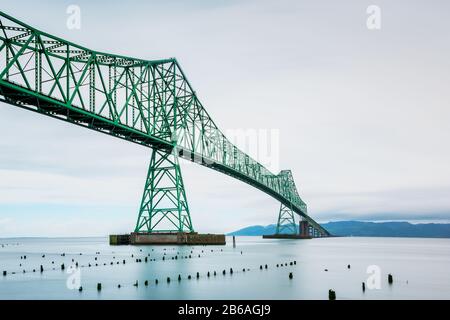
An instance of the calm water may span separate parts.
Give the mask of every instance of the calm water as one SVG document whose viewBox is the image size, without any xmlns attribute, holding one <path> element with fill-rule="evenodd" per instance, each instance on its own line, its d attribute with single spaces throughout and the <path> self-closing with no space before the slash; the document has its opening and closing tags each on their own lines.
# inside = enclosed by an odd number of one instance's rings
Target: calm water
<svg viewBox="0 0 450 320">
<path fill-rule="evenodd" d="M 234 249 L 230 238 L 226 246 L 191 247 L 177 246 L 109 246 L 106 238 L 12 239 L 0 239 L 0 272 L 7 270 L 7 276 L 0 275 L 0 299 L 327 299 L 329 288 L 335 289 L 338 299 L 450 299 L 450 239 L 362 238 L 336 238 L 305 240 L 264 240 L 258 237 L 237 237 L 237 245 Z M 361 285 L 370 275 L 366 273 L 369 265 L 379 266 L 381 273 L 381 288 L 362 292 Z M 68 289 L 67 280 L 80 280 L 83 291 Z M 394 283 L 388 286 L 387 277 L 390 272 L 394 278 Z M 79 269 L 70 269 L 73 260 L 79 264 Z M 99 293 L 96 288 L 98 282 L 102 282 L 102 289 Z M 149 286 L 144 286 L 144 280 L 149 280 Z M 288 278 L 289 272 L 293 272 L 293 279 Z M 200 272 L 200 278 L 196 279 L 196 272 Z M 40 274 L 40 264 L 45 269 Z M 232 275 L 228 272 L 231 267 L 234 271 Z M 63 262 L 66 270 L 60 270 Z M 225 276 L 221 273 L 225 268 L 227 272 Z M 155 279 L 159 279 L 159 284 L 155 286 Z M 288 266 L 275 267 L 282 263 Z M 167 277 L 171 277 L 171 282 L 167 283 Z M 179 273 L 183 280 L 177 280 Z M 145 255 L 150 260 L 145 263 Z M 135 261 L 142 258 L 141 264 Z M 172 260 L 177 254 L 178 260 Z M 138 286 L 132 286 L 138 280 Z M 218 275 L 213 276 L 214 269 Z M 212 275 L 207 277 L 208 270 Z M 295 260 L 296 264 L 290 265 Z"/>
</svg>

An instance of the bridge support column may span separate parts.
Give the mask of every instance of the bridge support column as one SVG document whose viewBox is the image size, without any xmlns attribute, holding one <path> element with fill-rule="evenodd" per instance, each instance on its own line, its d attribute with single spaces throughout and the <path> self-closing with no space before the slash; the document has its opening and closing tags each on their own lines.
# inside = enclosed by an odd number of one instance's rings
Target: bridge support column
<svg viewBox="0 0 450 320">
<path fill-rule="evenodd" d="M 276 234 L 283 234 L 281 233 L 293 234 L 293 235 L 297 234 L 297 227 L 295 223 L 294 213 L 292 209 L 293 208 L 288 207 L 283 204 L 281 204 L 279 214 L 277 226 L 276 230 Z"/>
<path fill-rule="evenodd" d="M 299 228 L 300 236 L 305 237 L 309 237 L 309 224 L 307 220 L 302 220 L 301 222 L 300 220 Z"/>
<path fill-rule="evenodd" d="M 135 229 L 135 233 L 172 232 L 193 232 L 193 229 L 186 196 L 177 155 L 160 150 L 153 149 L 142 199 L 139 213 Z"/>
</svg>

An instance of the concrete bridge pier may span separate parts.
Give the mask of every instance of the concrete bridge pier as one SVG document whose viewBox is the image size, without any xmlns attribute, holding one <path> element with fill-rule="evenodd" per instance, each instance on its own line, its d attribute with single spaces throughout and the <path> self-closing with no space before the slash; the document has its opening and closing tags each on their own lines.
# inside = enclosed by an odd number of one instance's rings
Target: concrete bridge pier
<svg viewBox="0 0 450 320">
<path fill-rule="evenodd" d="M 308 221 L 304 220 L 301 220 L 299 226 L 299 234 L 304 237 L 307 238 L 310 236 L 309 233 L 309 225 Z"/>
</svg>

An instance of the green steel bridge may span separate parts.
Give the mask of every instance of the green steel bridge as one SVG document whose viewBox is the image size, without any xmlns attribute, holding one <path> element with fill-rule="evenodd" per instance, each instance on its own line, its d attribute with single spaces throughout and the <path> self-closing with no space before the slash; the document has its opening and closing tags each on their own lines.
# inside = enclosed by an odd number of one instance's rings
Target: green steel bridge
<svg viewBox="0 0 450 320">
<path fill-rule="evenodd" d="M 152 153 L 135 232 L 194 232 L 179 164 L 179 157 L 195 162 L 240 180 L 270 195 L 281 203 L 278 215 L 277 234 L 295 234 L 300 233 L 295 223 L 296 214 L 305 226 L 312 237 L 330 236 L 328 232 L 308 215 L 306 205 L 299 195 L 291 171 L 283 170 L 276 175 L 231 143 L 219 129 L 200 101 L 176 59 L 154 60 L 150 61 L 95 51 L 70 42 L 38 30 L 0 11 L 0 100 L 7 103 L 152 148 Z"/>
</svg>

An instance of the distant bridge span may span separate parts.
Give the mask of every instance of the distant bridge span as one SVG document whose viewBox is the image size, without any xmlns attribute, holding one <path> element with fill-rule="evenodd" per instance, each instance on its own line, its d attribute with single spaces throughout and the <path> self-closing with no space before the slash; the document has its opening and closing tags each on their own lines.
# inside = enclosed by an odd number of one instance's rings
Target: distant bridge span
<svg viewBox="0 0 450 320">
<path fill-rule="evenodd" d="M 153 150 L 135 231 L 140 232 L 179 231 L 193 231 L 192 224 L 178 161 L 178 157 L 193 161 L 242 181 L 277 199 L 281 204 L 278 220 L 277 233 L 299 233 L 295 224 L 294 213 L 307 223 L 311 236 L 329 236 L 328 232 L 312 219 L 307 213 L 307 206 L 298 193 L 291 171 L 286 169 L 276 175 L 231 143 L 218 128 L 197 97 L 176 59 L 155 60 L 151 61 L 99 52 L 89 49 L 35 29 L 12 17 L 0 12 L 0 100 L 4 102 L 149 147 Z"/>
</svg>

